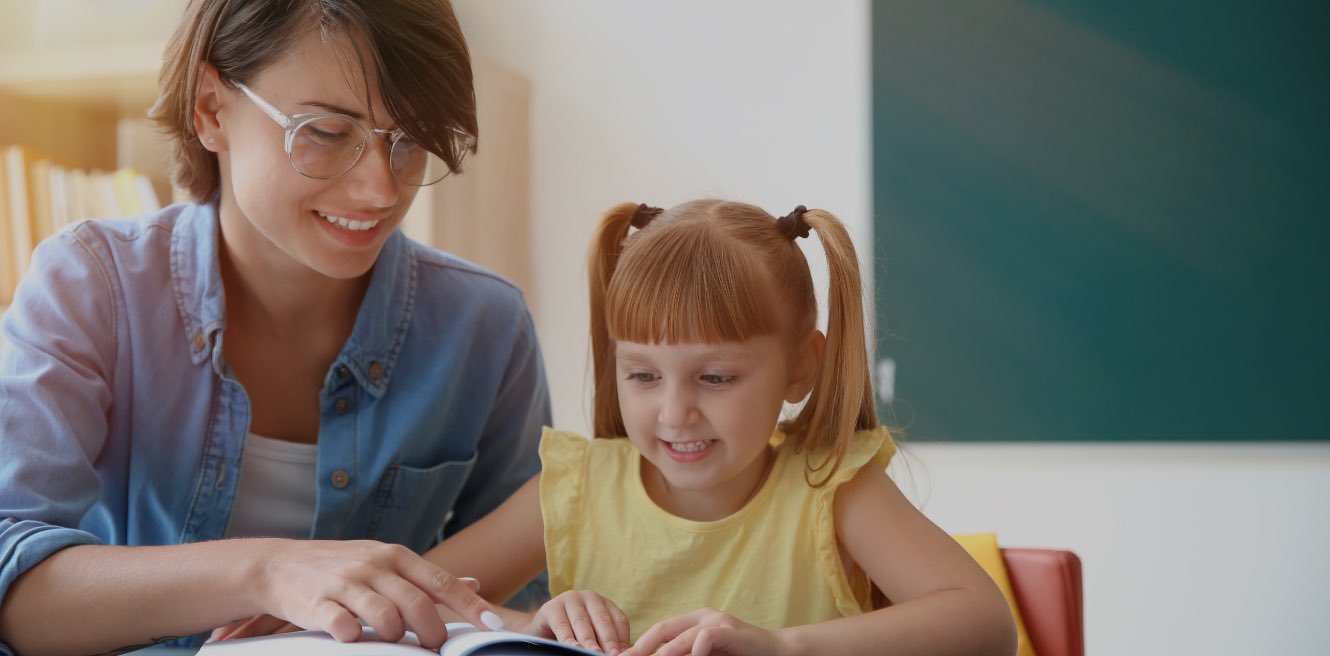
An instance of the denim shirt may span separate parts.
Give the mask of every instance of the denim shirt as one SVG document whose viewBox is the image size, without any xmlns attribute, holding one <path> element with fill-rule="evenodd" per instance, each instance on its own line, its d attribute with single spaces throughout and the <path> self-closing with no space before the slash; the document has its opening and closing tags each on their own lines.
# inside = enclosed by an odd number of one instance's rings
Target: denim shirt
<svg viewBox="0 0 1330 656">
<path fill-rule="evenodd" d="M 249 398 L 226 364 L 222 341 L 227 321 L 219 267 L 217 206 L 184 204 L 136 219 L 82 222 L 43 242 L 0 325 L 5 344 L 0 353 L 0 604 L 15 578 L 59 549 L 82 544 L 166 545 L 219 539 L 227 529 L 251 412 Z M 382 249 L 349 339 L 326 373 L 319 395 L 320 419 L 317 440 L 317 504 L 310 539 L 372 539 L 402 544 L 419 553 L 488 512 L 539 470 L 537 448 L 542 426 L 551 423 L 548 391 L 533 324 L 519 290 L 497 275 L 393 233 Z"/>
</svg>

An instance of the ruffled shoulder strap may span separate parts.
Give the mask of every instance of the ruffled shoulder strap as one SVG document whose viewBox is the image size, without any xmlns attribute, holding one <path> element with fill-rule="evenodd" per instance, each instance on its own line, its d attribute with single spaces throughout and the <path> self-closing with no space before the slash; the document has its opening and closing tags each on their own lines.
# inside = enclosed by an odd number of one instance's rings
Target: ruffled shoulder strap
<svg viewBox="0 0 1330 656">
<path fill-rule="evenodd" d="M 872 594 L 871 583 L 866 573 L 858 566 L 843 574 L 835 524 L 834 503 L 837 489 L 850 480 L 866 465 L 885 469 L 896 452 L 896 447 L 885 427 L 875 429 L 859 431 L 853 435 L 839 469 L 824 485 L 811 491 L 815 527 L 813 535 L 818 566 L 824 577 L 831 582 L 832 593 L 838 610 L 842 615 L 848 616 L 872 610 Z M 824 455 L 813 455 L 812 463 L 821 463 Z M 815 481 L 820 476 L 816 473 L 812 475 Z"/>
<path fill-rule="evenodd" d="M 542 432 L 539 448 L 539 454 L 542 464 L 542 480 L 548 477 L 563 479 L 580 477 L 585 468 L 590 442 L 587 438 L 569 431 L 545 427 Z"/>
<path fill-rule="evenodd" d="M 566 590 L 571 581 L 555 579 L 571 575 L 577 547 L 576 527 L 580 525 L 584 512 L 586 477 L 591 441 L 575 433 L 546 427 L 543 431 L 539 449 L 542 466 L 540 485 L 540 503 L 543 521 L 547 564 L 550 572 L 550 585 Z"/>
<path fill-rule="evenodd" d="M 833 491 L 842 484 L 852 479 L 857 472 L 870 463 L 875 467 L 886 469 L 896 452 L 896 446 L 885 427 L 879 427 L 874 429 L 859 431 L 852 436 L 841 465 L 835 474 L 827 481 L 826 488 Z M 815 459 L 815 463 L 821 463 L 820 459 Z M 812 456 L 818 458 L 822 456 Z"/>
</svg>

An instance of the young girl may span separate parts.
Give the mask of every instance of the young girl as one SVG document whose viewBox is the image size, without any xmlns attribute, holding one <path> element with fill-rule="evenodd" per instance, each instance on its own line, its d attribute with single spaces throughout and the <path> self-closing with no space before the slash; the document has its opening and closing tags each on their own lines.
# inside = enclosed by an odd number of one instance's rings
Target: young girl
<svg viewBox="0 0 1330 656">
<path fill-rule="evenodd" d="M 895 447 L 875 417 L 868 365 L 858 264 L 848 233 L 830 213 L 800 207 L 780 220 L 751 205 L 703 199 L 664 211 L 628 204 L 608 213 L 590 255 L 591 325 L 595 380 L 594 427 L 597 440 L 546 429 L 541 446 L 543 471 L 495 512 L 425 556 L 445 568 L 481 577 L 482 593 L 499 600 L 547 564 L 554 598 L 523 623 L 526 629 L 613 654 L 986 654 L 1013 654 L 1016 638 L 1008 607 L 993 583 L 960 547 L 912 506 L 883 471 Z M 827 334 L 816 330 L 816 302 L 808 265 L 795 240 L 817 230 L 830 264 Z M 783 405 L 806 400 L 796 417 L 778 424 Z"/>
<path fill-rule="evenodd" d="M 490 272 L 414 243 L 397 230 L 418 189 L 460 169 L 478 134 L 471 69 L 465 41 L 448 0 L 192 0 L 165 56 L 155 117 L 174 143 L 176 182 L 193 200 L 135 219 L 83 222 L 43 242 L 0 325 L 4 346 L 0 354 L 0 655 L 102 653 L 192 635 L 247 616 L 327 631 L 343 641 L 357 638 L 363 623 L 392 638 L 411 628 L 428 645 L 441 645 L 446 631 L 433 604 L 442 603 L 483 624 L 491 607 L 458 579 L 418 555 L 493 509 L 539 469 L 536 435 L 549 420 L 548 395 L 534 330 L 520 291 Z"/>
</svg>

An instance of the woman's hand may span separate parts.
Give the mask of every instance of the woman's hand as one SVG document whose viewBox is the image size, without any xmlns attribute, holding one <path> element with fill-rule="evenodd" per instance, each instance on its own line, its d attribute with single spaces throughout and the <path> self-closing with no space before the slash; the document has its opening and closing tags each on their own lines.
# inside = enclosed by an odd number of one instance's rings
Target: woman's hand
<svg viewBox="0 0 1330 656">
<path fill-rule="evenodd" d="M 264 614 L 235 621 L 213 630 L 207 642 L 214 642 L 292 632 L 302 630 L 299 626 L 273 616 Z M 474 592 L 479 592 L 479 584 L 476 579 L 468 577 L 458 577 Z M 454 617 L 453 613 L 449 612 L 448 617 L 461 621 L 461 617 Z M 447 607 L 442 607 L 435 605 L 436 611 Z"/>
<path fill-rule="evenodd" d="M 543 605 L 534 615 L 529 629 L 532 634 L 552 637 L 561 642 L 614 656 L 620 653 L 629 646 L 631 638 L 629 622 L 625 614 L 611 601 L 594 592 L 581 590 L 573 590 L 562 593 Z"/>
<path fill-rule="evenodd" d="M 440 603 L 475 625 L 496 629 L 503 624 L 487 602 L 475 594 L 469 583 L 433 565 L 405 547 L 372 541 L 319 541 L 269 540 L 267 557 L 260 560 L 258 586 L 268 613 L 297 627 L 324 630 L 343 643 L 359 639 L 362 621 L 385 640 L 398 641 L 407 630 L 414 632 L 423 647 L 438 648 L 446 638 L 445 626 L 434 605 Z M 278 620 L 254 619 L 252 629 L 280 630 Z M 242 637 L 235 629 L 224 637 Z"/>
<path fill-rule="evenodd" d="M 709 609 L 704 609 L 658 622 L 646 631 L 631 648 L 623 652 L 621 656 L 647 656 L 653 654 L 660 656 L 705 656 L 709 654 L 727 654 L 735 656 L 776 656 L 795 653 L 793 647 L 781 639 L 777 633 L 753 626 L 725 613 Z"/>
</svg>

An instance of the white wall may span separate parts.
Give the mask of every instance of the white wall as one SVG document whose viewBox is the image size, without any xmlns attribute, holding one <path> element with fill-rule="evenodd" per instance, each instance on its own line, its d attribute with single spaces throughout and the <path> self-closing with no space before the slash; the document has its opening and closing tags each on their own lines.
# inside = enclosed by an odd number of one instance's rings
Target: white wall
<svg viewBox="0 0 1330 656">
<path fill-rule="evenodd" d="M 866 0 L 806 4 L 727 0 L 632 3 L 609 0 L 454 0 L 474 51 L 530 79 L 532 96 L 532 195 L 537 317 L 554 395 L 556 424 L 586 431 L 586 314 L 584 253 L 602 211 L 624 200 L 667 206 L 694 197 L 715 195 L 753 202 L 779 215 L 798 204 L 827 208 L 848 222 L 866 254 L 871 232 L 869 6 Z M 1330 539 L 1330 444 L 1306 446 L 1197 445 L 917 445 L 893 467 L 893 476 L 932 519 L 951 532 L 997 530 L 1003 544 L 1070 547 L 1084 558 L 1087 640 L 1090 654 L 1315 654 L 1330 644 L 1329 560 L 1320 554 Z"/>
</svg>

